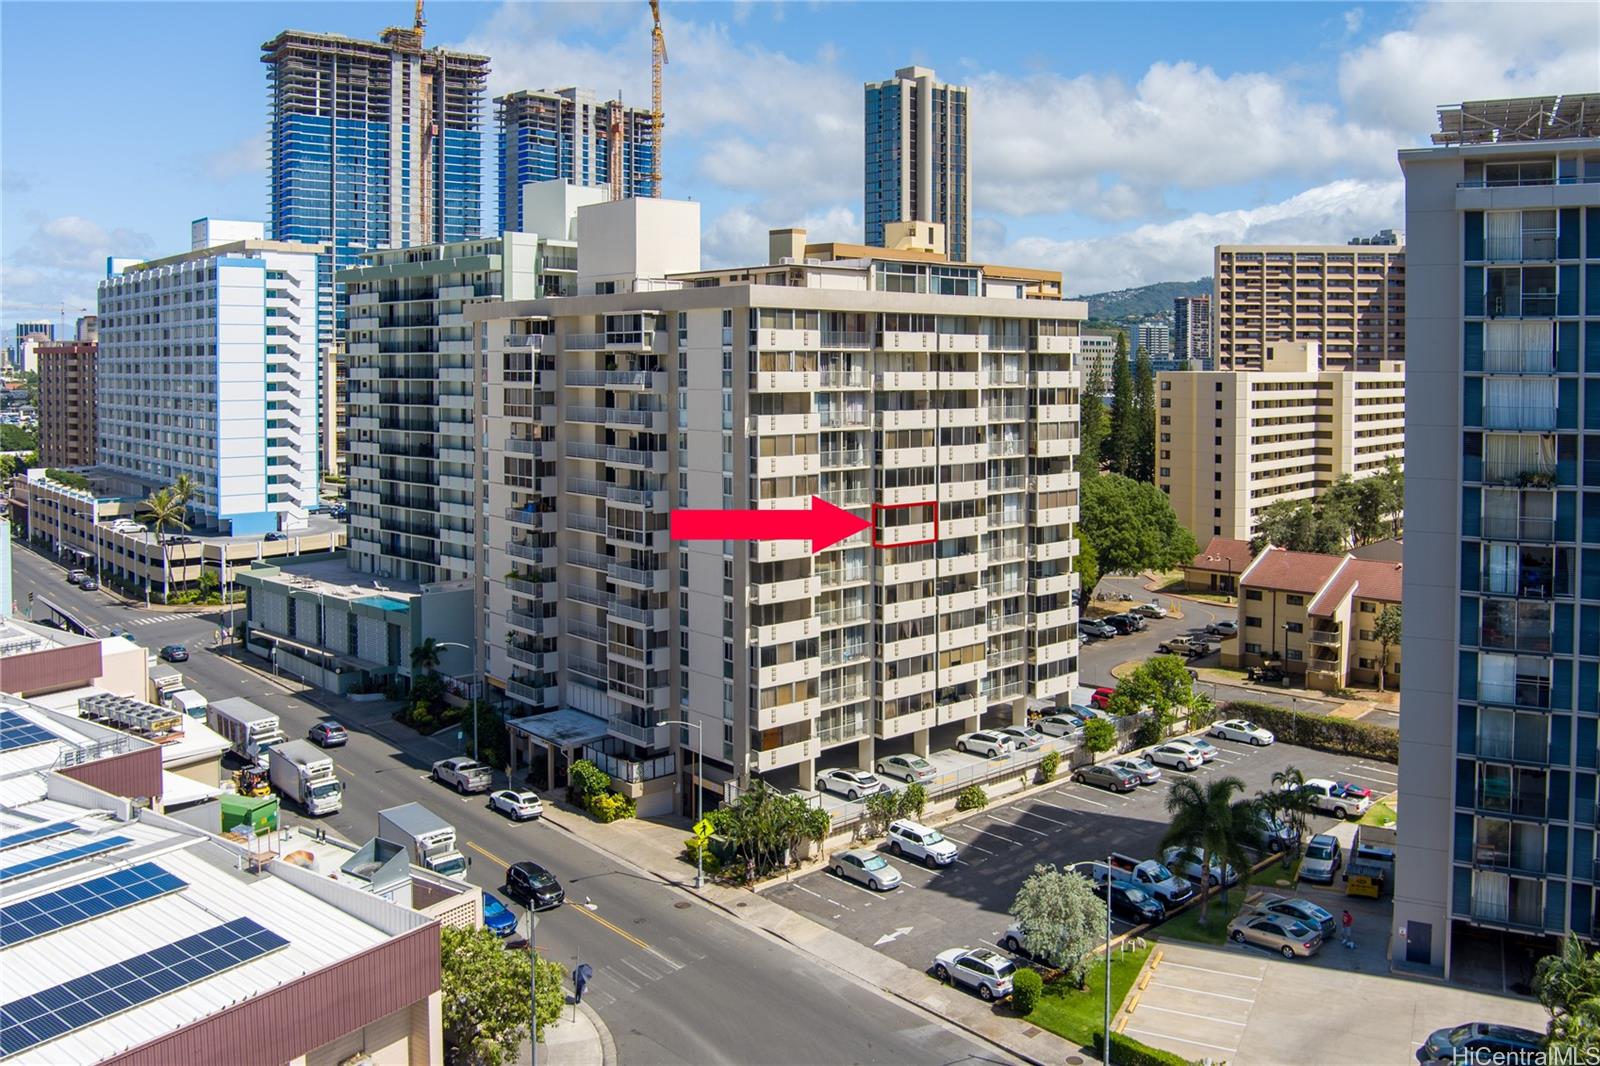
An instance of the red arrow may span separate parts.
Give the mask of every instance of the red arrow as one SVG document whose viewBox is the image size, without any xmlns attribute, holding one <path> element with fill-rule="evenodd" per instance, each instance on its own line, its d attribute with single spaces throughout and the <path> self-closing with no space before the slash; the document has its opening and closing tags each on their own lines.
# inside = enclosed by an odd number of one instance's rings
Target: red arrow
<svg viewBox="0 0 1600 1066">
<path fill-rule="evenodd" d="M 815 553 L 871 526 L 871 522 L 813 496 L 810 510 L 672 510 L 670 517 L 670 538 L 680 540 L 810 540 Z"/>
</svg>

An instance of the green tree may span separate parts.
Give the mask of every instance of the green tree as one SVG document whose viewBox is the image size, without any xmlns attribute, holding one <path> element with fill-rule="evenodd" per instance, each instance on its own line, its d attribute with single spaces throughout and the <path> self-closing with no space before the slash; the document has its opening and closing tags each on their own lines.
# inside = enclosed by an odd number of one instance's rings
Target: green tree
<svg viewBox="0 0 1600 1066">
<path fill-rule="evenodd" d="M 1277 500 L 1263 508 L 1259 515 L 1257 529 L 1251 540 L 1251 554 L 1259 554 L 1266 546 L 1271 545 L 1292 551 L 1337 554 L 1344 550 L 1348 531 L 1326 508 L 1319 508 L 1313 500 Z"/>
<path fill-rule="evenodd" d="M 1080 989 L 1084 985 L 1089 957 L 1100 941 L 1100 932 L 1105 928 L 1107 903 L 1097 897 L 1089 880 L 1076 872 L 1059 870 L 1054 865 L 1038 864 L 1018 892 L 1008 912 L 1020 923 L 1024 946 L 1031 955 L 1063 971 L 1070 981 Z"/>
<path fill-rule="evenodd" d="M 17 425 L 6 424 L 0 426 L 0 450 L 9 452 L 16 451 L 32 451 L 37 449 L 39 445 L 37 434 L 33 431 Z"/>
<path fill-rule="evenodd" d="M 1402 607 L 1396 603 L 1384 607 L 1378 614 L 1374 624 L 1374 634 L 1380 645 L 1380 658 L 1378 676 L 1378 687 L 1380 692 L 1384 692 L 1385 680 L 1389 665 L 1390 648 L 1400 642 L 1402 633 Z"/>
<path fill-rule="evenodd" d="M 1083 748 L 1093 754 L 1099 754 L 1110 750 L 1115 746 L 1117 737 L 1115 726 L 1108 720 L 1096 717 L 1085 723 L 1083 731 Z"/>
<path fill-rule="evenodd" d="M 441 660 L 441 650 L 435 638 L 429 637 L 411 650 L 411 664 L 414 671 L 421 672 L 435 672 Z"/>
<path fill-rule="evenodd" d="M 1091 596 L 1100 578 L 1098 562 L 1094 547 L 1084 532 L 1080 523 L 1078 531 L 1079 551 L 1073 562 L 1074 568 L 1080 577 L 1080 595 L 1086 600 Z"/>
<path fill-rule="evenodd" d="M 187 473 L 182 473 L 176 478 L 170 487 L 171 492 L 186 518 L 189 505 L 199 493 L 199 487 L 195 480 Z"/>
<path fill-rule="evenodd" d="M 1125 476 L 1107 475 L 1081 482 L 1082 513 L 1080 526 L 1083 547 L 1093 546 L 1097 575 L 1171 569 L 1190 561 L 1199 552 L 1193 536 L 1180 525 L 1167 496 L 1153 484 L 1139 482 Z"/>
<path fill-rule="evenodd" d="M 528 952 L 507 951 L 493 933 L 483 928 L 462 929 L 444 925 L 441 929 L 441 1017 L 445 1040 L 452 1053 L 450 1062 L 475 1066 L 498 1066 L 515 1061 L 533 1020 L 537 1027 L 536 1035 L 541 1038 L 546 1028 L 558 1021 L 566 997 L 562 988 L 565 972 L 559 963 L 539 958 L 536 976 L 532 970 Z M 537 1016 L 529 1003 L 530 980 L 534 986 Z"/>
<path fill-rule="evenodd" d="M 1559 952 L 1539 960 L 1533 983 L 1535 995 L 1550 1014 L 1548 1026 L 1548 1049 L 1552 1051 L 1592 1053 L 1600 1047 L 1600 951 L 1588 953 L 1582 940 L 1571 933 L 1563 939 Z M 1587 1061 L 1581 1057 L 1560 1059 L 1552 1056 L 1551 1061 Z"/>
<path fill-rule="evenodd" d="M 170 578 L 169 547 L 163 531 L 170 526 L 186 532 L 189 528 L 185 520 L 184 508 L 168 488 L 154 491 L 144 502 L 148 518 L 155 528 L 162 555 L 163 583 L 163 602 L 167 602 L 170 595 Z"/>
<path fill-rule="evenodd" d="M 1382 488 L 1382 505 L 1390 525 L 1389 536 L 1399 538 L 1402 532 L 1405 490 L 1405 477 L 1403 467 L 1399 459 L 1391 456 L 1387 461 L 1383 473 L 1375 476 Z"/>
<path fill-rule="evenodd" d="M 758 781 L 741 793 L 735 802 L 707 813 L 715 832 L 732 848 L 735 861 L 742 865 L 747 880 L 753 880 L 791 862 L 793 851 L 807 841 L 822 842 L 831 827 L 830 817 L 824 809 L 810 806 L 800 795 L 781 795 L 764 783 Z"/>
<path fill-rule="evenodd" d="M 1147 348 L 1141 347 L 1137 355 L 1133 372 L 1135 403 L 1135 427 L 1132 477 L 1139 481 L 1153 483 L 1155 478 L 1156 435 L 1155 384 L 1152 364 Z"/>
<path fill-rule="evenodd" d="M 1251 800 L 1234 798 L 1243 793 L 1245 787 L 1240 778 L 1229 776 L 1202 783 L 1191 777 L 1178 778 L 1172 785 L 1165 802 L 1170 825 L 1161 842 L 1162 848 L 1178 846 L 1198 857 L 1202 872 L 1201 895 L 1198 920 L 1203 927 L 1207 922 L 1212 868 L 1230 865 L 1242 873 L 1249 866 L 1242 846 L 1255 808 Z"/>
<path fill-rule="evenodd" d="M 1106 387 L 1100 364 L 1096 362 L 1090 369 L 1086 386 L 1080 393 L 1080 451 L 1076 461 L 1076 468 L 1080 474 L 1080 480 L 1099 472 L 1104 442 L 1109 430 L 1107 422 L 1108 416 L 1104 399 Z"/>
<path fill-rule="evenodd" d="M 1128 361 L 1126 332 L 1118 332 L 1113 364 L 1112 397 L 1107 436 L 1101 452 L 1111 472 L 1130 477 L 1135 467 L 1138 435 L 1136 386 Z"/>
</svg>

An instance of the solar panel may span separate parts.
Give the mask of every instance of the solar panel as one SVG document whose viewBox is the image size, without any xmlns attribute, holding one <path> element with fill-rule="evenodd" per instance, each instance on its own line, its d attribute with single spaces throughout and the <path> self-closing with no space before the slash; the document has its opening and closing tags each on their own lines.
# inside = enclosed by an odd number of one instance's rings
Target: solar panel
<svg viewBox="0 0 1600 1066">
<path fill-rule="evenodd" d="M 0 909 L 0 947 L 7 947 L 162 896 L 186 887 L 186 882 L 153 863 L 142 863 L 135 866 L 11 904 Z"/>
<path fill-rule="evenodd" d="M 34 1047 L 286 946 L 288 941 L 248 918 L 240 918 L 0 1006 L 0 1058 Z"/>
<path fill-rule="evenodd" d="M 72 822 L 59 822 L 30 828 L 0 838 L 0 850 L 6 849 L 28 843 L 66 834 L 79 828 Z"/>
<path fill-rule="evenodd" d="M 59 739 L 55 734 L 11 710 L 0 710 L 0 752 L 32 746 Z"/>
<path fill-rule="evenodd" d="M 95 840 L 8 866 L 0 868 L 0 882 L 6 881 L 134 843 L 130 838 L 118 835 Z"/>
</svg>

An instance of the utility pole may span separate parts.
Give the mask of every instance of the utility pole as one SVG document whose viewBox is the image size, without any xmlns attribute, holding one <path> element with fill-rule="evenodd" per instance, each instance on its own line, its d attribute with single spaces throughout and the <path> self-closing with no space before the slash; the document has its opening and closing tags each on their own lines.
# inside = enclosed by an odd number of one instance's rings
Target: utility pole
<svg viewBox="0 0 1600 1066">
<path fill-rule="evenodd" d="M 531 1066 L 538 1066 L 537 986 L 537 969 L 538 957 L 536 951 L 536 932 L 537 918 L 535 912 L 533 899 L 531 895 L 527 907 L 529 927 L 530 993 L 531 1014 L 530 1019 Z"/>
<path fill-rule="evenodd" d="M 1111 941 L 1112 929 L 1111 915 L 1112 873 L 1111 857 L 1108 853 L 1106 869 L 1106 897 L 1105 950 L 1105 976 L 1102 1060 L 1104 1066 L 1111 1066 L 1111 1043 L 1110 1039 L 1112 968 Z"/>
<path fill-rule="evenodd" d="M 703 819 L 703 793 L 704 789 L 703 766 L 703 730 L 700 724 L 681 720 L 658 722 L 656 726 L 682 726 L 696 729 L 697 738 L 695 794 L 696 800 L 696 825 Z M 704 843 L 696 848 L 696 891 L 702 890 L 704 882 L 703 875 L 703 865 Z"/>
</svg>

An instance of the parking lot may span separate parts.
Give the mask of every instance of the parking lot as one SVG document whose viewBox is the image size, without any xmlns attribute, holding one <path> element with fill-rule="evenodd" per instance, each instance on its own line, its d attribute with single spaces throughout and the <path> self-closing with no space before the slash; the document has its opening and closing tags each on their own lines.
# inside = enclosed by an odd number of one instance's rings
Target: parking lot
<svg viewBox="0 0 1600 1066">
<path fill-rule="evenodd" d="M 1074 784 L 1063 771 L 1055 786 L 1010 803 L 998 804 L 942 828 L 962 852 L 953 866 L 930 870 L 911 860 L 891 860 L 905 880 L 899 888 L 881 895 L 825 871 L 811 873 L 765 890 L 769 898 L 919 970 L 929 966 L 935 953 L 956 946 L 999 945 L 1009 920 L 1007 912 L 1021 884 L 1039 862 L 1067 865 L 1121 851 L 1141 859 L 1155 856 L 1168 822 L 1163 806 L 1168 786 L 1178 772 L 1166 769 L 1160 782 L 1124 796 Z M 1244 780 L 1248 796 L 1271 787 L 1271 774 L 1291 764 L 1309 777 L 1330 777 L 1358 782 L 1383 793 L 1395 789 L 1395 766 L 1279 744 L 1260 748 L 1214 739 L 1220 756 L 1193 775 L 1202 780 L 1230 774 Z M 1313 831 L 1321 831 L 1333 822 L 1325 818 L 1313 820 Z"/>
</svg>

